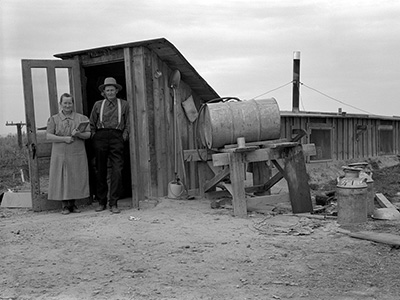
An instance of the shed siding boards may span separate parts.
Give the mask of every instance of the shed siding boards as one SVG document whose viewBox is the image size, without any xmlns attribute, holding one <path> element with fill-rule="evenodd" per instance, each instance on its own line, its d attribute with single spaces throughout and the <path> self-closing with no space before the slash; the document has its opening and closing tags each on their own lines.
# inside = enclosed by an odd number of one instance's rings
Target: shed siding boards
<svg viewBox="0 0 400 300">
<path fill-rule="evenodd" d="M 139 95 L 136 99 L 145 99 L 136 105 L 136 109 L 137 119 L 141 121 L 138 126 L 138 137 L 137 146 L 139 150 L 140 175 L 145 188 L 145 197 L 152 197 L 164 196 L 168 194 L 168 183 L 175 179 L 174 168 L 175 166 L 173 112 L 174 94 L 169 85 L 169 75 L 173 72 L 159 57 L 147 49 L 142 49 L 140 52 L 134 51 L 134 62 L 135 78 L 145 78 L 142 88 L 145 95 Z M 182 180 L 186 169 L 188 177 L 185 183 L 189 189 L 198 187 L 195 181 L 192 177 L 196 175 L 197 171 L 194 164 L 192 164 L 193 171 L 183 168 L 183 163 L 181 159 L 182 151 L 190 148 L 194 143 L 194 137 L 193 126 L 188 122 L 181 105 L 182 101 L 191 95 L 200 102 L 199 98 L 182 79 L 179 86 L 176 90 L 177 112 L 177 121 L 179 130 L 177 144 L 178 155 L 177 156 L 178 174 Z M 163 75 L 157 80 L 152 77 L 156 70 L 162 70 Z M 136 91 L 142 86 L 136 79 Z"/>
<path fill-rule="evenodd" d="M 183 150 L 190 149 L 195 149 L 195 127 L 187 118 L 181 105 L 189 96 L 193 97 L 197 109 L 205 102 L 220 97 L 197 72 L 174 46 L 164 38 L 156 39 L 59 54 L 53 56 L 66 60 L 78 59 L 82 71 L 82 75 L 85 115 L 90 113 L 90 102 L 86 85 L 87 80 L 93 80 L 93 70 L 99 68 L 109 76 L 114 76 L 112 64 L 124 64 L 124 70 L 118 69 L 119 78 L 125 77 L 126 82 L 122 82 L 126 92 L 126 98 L 130 104 L 132 113 L 130 117 L 132 131 L 130 141 L 131 165 L 133 201 L 139 201 L 145 198 L 165 196 L 168 194 L 168 183 L 175 179 L 174 148 L 174 105 L 174 91 L 169 85 L 170 76 L 174 70 L 179 70 L 181 74 L 181 80 L 179 86 L 176 90 L 177 106 L 177 122 L 179 126 L 179 139 L 177 145 L 179 151 L 178 160 L 178 174 L 181 179 L 185 179 L 187 189 L 199 189 L 199 163 L 195 162 L 183 163 Z M 159 70 L 163 74 L 157 78 L 153 75 Z M 89 72 L 85 75 L 85 68 L 90 68 Z"/>
<path fill-rule="evenodd" d="M 332 130 L 331 143 L 331 152 L 332 156 L 330 160 L 348 160 L 355 159 L 359 160 L 380 155 L 396 155 L 400 153 L 400 117 L 375 116 L 350 114 L 344 115 L 339 115 L 332 113 L 321 113 L 305 112 L 297 113 L 281 111 L 281 138 L 290 138 L 292 129 L 300 128 L 307 131 L 307 136 L 302 139 L 301 143 L 310 142 L 310 135 L 312 130 L 318 128 L 328 128 Z M 390 153 L 387 153 L 387 149 L 391 149 Z"/>
</svg>

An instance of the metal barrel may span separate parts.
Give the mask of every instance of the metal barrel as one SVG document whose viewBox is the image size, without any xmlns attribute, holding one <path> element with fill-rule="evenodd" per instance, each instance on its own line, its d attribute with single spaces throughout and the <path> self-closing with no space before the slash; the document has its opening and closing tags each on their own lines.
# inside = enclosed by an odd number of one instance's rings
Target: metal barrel
<svg viewBox="0 0 400 300">
<path fill-rule="evenodd" d="M 252 142 L 268 140 L 279 139 L 280 133 L 281 121 L 279 107 L 274 97 L 268 99 L 237 101 L 233 101 L 206 104 L 205 108 L 201 112 L 199 118 L 199 123 L 198 131 L 203 146 L 209 149 L 214 148 L 219 148 L 225 145 L 232 144 L 236 144 L 237 138 L 244 137 L 246 142 Z"/>
</svg>

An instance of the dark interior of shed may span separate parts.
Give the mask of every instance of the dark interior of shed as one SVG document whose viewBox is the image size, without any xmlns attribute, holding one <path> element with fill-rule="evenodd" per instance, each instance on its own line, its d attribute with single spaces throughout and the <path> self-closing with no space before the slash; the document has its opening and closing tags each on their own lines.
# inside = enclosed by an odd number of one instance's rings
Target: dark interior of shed
<svg viewBox="0 0 400 300">
<path fill-rule="evenodd" d="M 92 109 L 96 101 L 104 99 L 103 98 L 98 88 L 102 83 L 103 85 L 105 77 L 114 77 L 116 81 L 124 88 L 118 92 L 118 98 L 126 100 L 125 67 L 123 62 L 114 62 L 88 67 L 84 67 L 84 76 L 87 82 L 83 82 L 85 92 L 83 98 L 83 104 L 84 114 L 89 117 Z M 125 160 L 123 172 L 123 192 L 122 197 L 128 197 L 132 196 L 131 181 L 130 158 L 129 143 L 128 140 L 125 144 L 125 154 L 124 156 Z M 94 165 L 95 161 L 94 154 L 94 149 L 92 148 L 92 144 L 89 140 L 86 145 L 88 155 L 90 163 L 90 170 L 89 174 L 90 178 L 90 186 L 91 194 L 95 195 L 96 182 Z"/>
</svg>

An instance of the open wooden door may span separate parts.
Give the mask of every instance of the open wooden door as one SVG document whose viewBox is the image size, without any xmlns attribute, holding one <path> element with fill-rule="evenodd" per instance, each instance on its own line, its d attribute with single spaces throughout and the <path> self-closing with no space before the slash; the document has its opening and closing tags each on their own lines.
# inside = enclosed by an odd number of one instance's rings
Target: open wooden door
<svg viewBox="0 0 400 300">
<path fill-rule="evenodd" d="M 73 95 L 75 102 L 75 111 L 81 113 L 83 109 L 80 67 L 78 60 L 21 60 L 22 68 L 27 135 L 27 144 L 29 159 L 29 166 L 31 186 L 32 204 L 33 211 L 39 211 L 57 208 L 60 206 L 60 202 L 52 201 L 47 201 L 48 170 L 51 151 L 51 143 L 47 143 L 45 138 L 47 121 L 51 115 L 58 113 L 59 109 L 59 99 L 62 93 L 69 93 Z"/>
</svg>

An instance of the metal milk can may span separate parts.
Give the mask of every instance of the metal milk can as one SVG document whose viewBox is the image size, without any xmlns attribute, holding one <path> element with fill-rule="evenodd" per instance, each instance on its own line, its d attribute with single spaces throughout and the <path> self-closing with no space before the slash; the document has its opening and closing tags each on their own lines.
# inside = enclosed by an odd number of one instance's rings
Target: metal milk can
<svg viewBox="0 0 400 300">
<path fill-rule="evenodd" d="M 345 175 L 338 178 L 337 193 L 338 223 L 342 224 L 363 223 L 367 221 L 367 188 L 368 188 L 365 177 L 360 177 L 361 168 L 345 166 L 343 168 Z"/>
</svg>

